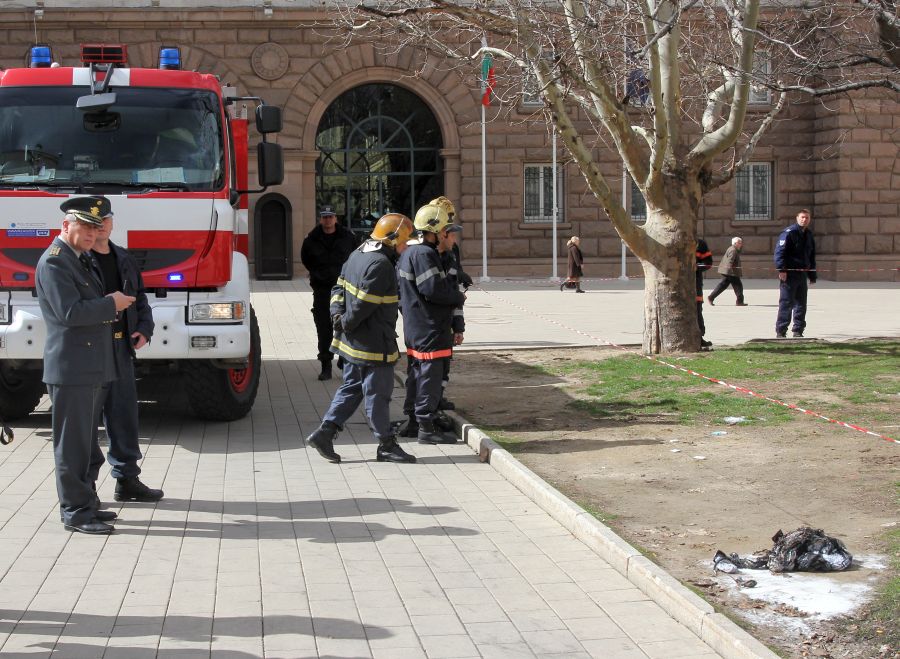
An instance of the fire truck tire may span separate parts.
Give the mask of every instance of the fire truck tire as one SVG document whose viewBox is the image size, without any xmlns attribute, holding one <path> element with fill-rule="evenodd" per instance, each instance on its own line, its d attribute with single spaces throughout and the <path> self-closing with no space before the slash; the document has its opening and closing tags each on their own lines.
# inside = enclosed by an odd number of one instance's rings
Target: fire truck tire
<svg viewBox="0 0 900 659">
<path fill-rule="evenodd" d="M 0 366 L 0 420 L 9 421 L 23 418 L 35 410 L 46 390 L 45 386 L 41 379 L 41 370 L 29 371 L 24 373 L 11 370 L 4 366 Z"/>
<path fill-rule="evenodd" d="M 252 408 L 258 391 L 261 367 L 261 346 L 259 329 L 255 313 L 251 306 L 251 350 L 248 366 L 244 369 L 221 369 L 199 360 L 190 362 L 184 366 L 184 384 L 190 405 L 195 415 L 202 419 L 214 421 L 232 421 L 242 418 L 248 414 Z"/>
</svg>

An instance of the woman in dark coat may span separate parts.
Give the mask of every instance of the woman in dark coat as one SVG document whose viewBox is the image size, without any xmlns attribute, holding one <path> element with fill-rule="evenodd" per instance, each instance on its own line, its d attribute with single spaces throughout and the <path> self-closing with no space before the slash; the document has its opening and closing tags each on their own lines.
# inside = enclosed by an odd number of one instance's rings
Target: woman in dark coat
<svg viewBox="0 0 900 659">
<path fill-rule="evenodd" d="M 576 293 L 584 293 L 580 286 L 580 279 L 583 274 L 582 266 L 583 262 L 583 256 L 579 247 L 580 239 L 578 236 L 574 236 L 567 242 L 568 254 L 568 265 L 567 280 L 560 285 L 561 292 L 565 288 L 575 288 Z"/>
</svg>

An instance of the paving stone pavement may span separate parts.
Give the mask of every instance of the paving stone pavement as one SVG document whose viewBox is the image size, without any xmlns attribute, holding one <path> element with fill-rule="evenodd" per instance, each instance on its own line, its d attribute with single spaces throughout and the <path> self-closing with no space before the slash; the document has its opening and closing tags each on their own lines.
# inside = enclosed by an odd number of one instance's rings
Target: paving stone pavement
<svg viewBox="0 0 900 659">
<path fill-rule="evenodd" d="M 263 334 L 263 378 L 253 414 L 232 424 L 204 423 L 191 418 L 181 392 L 169 382 L 151 386 L 142 407 L 143 480 L 166 491 L 159 505 L 112 503 L 113 483 L 104 467 L 98 493 L 120 516 L 113 536 L 95 537 L 67 533 L 59 522 L 51 450 L 49 401 L 16 427 L 16 442 L 0 449 L 0 648 L 2 656 L 118 657 L 386 657 L 710 657 L 719 656 L 479 458 L 465 445 L 408 447 L 420 460 L 415 466 L 375 463 L 375 443 L 361 415 L 354 418 L 338 441 L 344 463 L 332 466 L 304 446 L 302 438 L 316 427 L 338 383 L 318 383 L 310 292 L 302 280 L 255 283 L 254 301 Z M 474 347 L 548 345 L 585 342 L 583 337 L 558 337 L 558 327 L 534 321 L 527 332 L 504 309 L 507 302 L 472 291 L 469 336 Z M 516 304 L 533 304 L 584 319 L 583 311 L 520 289 Z M 625 288 L 610 298 L 623 308 L 640 304 L 640 290 Z M 589 309 L 597 317 L 610 315 L 595 296 Z M 626 327 L 633 311 L 620 314 Z M 883 301 L 886 289 L 871 289 Z"/>
</svg>

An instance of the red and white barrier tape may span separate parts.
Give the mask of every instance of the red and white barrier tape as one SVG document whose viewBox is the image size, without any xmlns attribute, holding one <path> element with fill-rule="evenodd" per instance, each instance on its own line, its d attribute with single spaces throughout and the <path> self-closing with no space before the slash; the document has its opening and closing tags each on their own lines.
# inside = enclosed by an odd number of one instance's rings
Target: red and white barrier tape
<svg viewBox="0 0 900 659">
<path fill-rule="evenodd" d="M 646 355 L 640 352 L 633 350 L 575 328 L 570 327 L 554 319 L 545 317 L 533 311 L 512 302 L 493 292 L 486 290 L 479 286 L 474 286 L 480 290 L 506 304 L 532 316 L 540 318 L 544 321 L 580 335 L 602 344 L 612 347 L 624 352 L 642 357 L 648 360 L 745 394 L 764 400 L 843 427 L 861 432 L 900 445 L 900 440 L 889 437 L 855 424 L 849 423 L 831 418 L 820 413 L 755 392 L 748 388 L 705 375 L 680 365 L 669 363 L 654 355 Z"/>
</svg>

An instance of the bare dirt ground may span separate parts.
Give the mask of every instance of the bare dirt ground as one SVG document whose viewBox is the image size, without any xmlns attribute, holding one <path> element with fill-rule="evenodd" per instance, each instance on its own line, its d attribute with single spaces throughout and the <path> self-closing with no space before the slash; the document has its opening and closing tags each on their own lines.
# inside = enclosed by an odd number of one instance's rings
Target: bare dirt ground
<svg viewBox="0 0 900 659">
<path fill-rule="evenodd" d="M 842 539 L 857 560 L 850 571 L 815 578 L 828 579 L 825 597 L 840 601 L 843 593 L 864 591 L 889 576 L 881 537 L 898 520 L 895 489 L 900 465 L 898 445 L 799 414 L 794 421 L 773 427 L 680 425 L 664 415 L 601 419 L 572 408 L 574 383 L 534 368 L 562 360 L 604 359 L 618 353 L 602 348 L 457 354 L 454 358 L 449 396 L 460 414 L 506 444 L 532 470 L 600 518 L 631 543 L 651 554 L 668 572 L 749 623 L 751 633 L 790 657 L 897 657 L 898 648 L 854 638 L 852 624 L 846 617 L 821 621 L 802 615 L 793 607 L 754 601 L 726 575 L 714 575 L 711 562 L 716 549 L 744 554 L 771 547 L 772 534 L 808 525 Z M 767 395 L 789 400 L 803 381 L 797 379 L 761 386 Z M 789 589 L 803 580 L 791 575 L 780 577 Z M 744 577 L 754 578 L 758 571 L 745 571 Z M 726 435 L 710 434 L 725 429 Z"/>
</svg>

